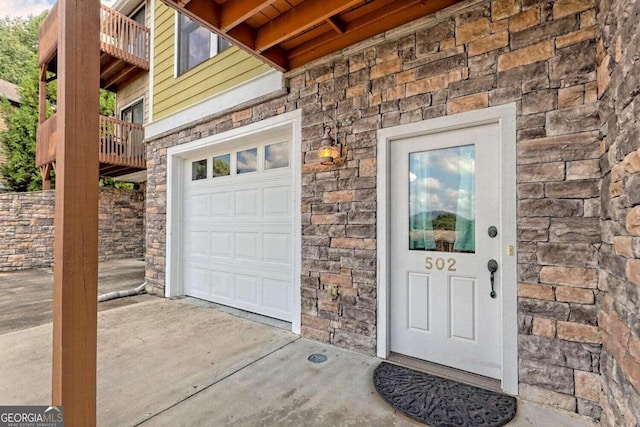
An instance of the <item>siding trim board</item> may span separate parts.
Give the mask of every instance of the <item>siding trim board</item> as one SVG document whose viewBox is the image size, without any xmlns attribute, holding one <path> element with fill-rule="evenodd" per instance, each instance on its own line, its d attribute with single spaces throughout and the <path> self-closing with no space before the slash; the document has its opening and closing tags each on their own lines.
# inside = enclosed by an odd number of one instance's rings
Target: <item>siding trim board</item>
<svg viewBox="0 0 640 427">
<path fill-rule="evenodd" d="M 145 137 L 147 140 L 152 139 L 163 133 L 221 112 L 230 109 L 254 99 L 269 95 L 271 93 L 279 91 L 283 87 L 282 74 L 276 71 L 270 71 L 246 81 L 243 83 L 221 92 L 207 99 L 197 102 L 170 115 L 157 120 L 148 124 L 145 128 Z"/>
</svg>

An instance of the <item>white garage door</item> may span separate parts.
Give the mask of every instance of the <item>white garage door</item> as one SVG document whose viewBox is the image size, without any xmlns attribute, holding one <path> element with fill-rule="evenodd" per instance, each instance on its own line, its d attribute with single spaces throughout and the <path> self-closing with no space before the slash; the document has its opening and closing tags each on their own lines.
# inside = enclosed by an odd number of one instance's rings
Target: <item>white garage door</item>
<svg viewBox="0 0 640 427">
<path fill-rule="evenodd" d="M 257 143 L 225 150 L 219 149 L 185 161 L 183 193 L 183 282 L 185 294 L 291 322 L 293 305 L 293 202 L 292 173 L 289 141 L 281 141 L 268 144 Z"/>
</svg>

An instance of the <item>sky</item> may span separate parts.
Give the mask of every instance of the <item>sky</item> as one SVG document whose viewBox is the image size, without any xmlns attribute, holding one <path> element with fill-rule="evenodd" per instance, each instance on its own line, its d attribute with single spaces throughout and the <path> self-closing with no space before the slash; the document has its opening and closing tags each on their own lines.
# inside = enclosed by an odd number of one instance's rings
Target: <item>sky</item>
<svg viewBox="0 0 640 427">
<path fill-rule="evenodd" d="M 0 17 L 4 17 L 9 16 L 13 18 L 18 17 L 25 18 L 30 15 L 37 15 L 47 9 L 50 9 L 54 2 L 54 0 L 0 0 Z M 102 0 L 102 3 L 111 6 L 116 0 Z"/>
</svg>

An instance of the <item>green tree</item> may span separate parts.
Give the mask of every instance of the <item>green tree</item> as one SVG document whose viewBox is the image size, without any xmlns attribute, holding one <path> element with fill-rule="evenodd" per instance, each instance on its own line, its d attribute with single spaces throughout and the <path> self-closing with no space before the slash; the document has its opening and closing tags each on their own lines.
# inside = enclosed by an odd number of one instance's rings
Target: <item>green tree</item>
<svg viewBox="0 0 640 427">
<path fill-rule="evenodd" d="M 447 213 L 445 214 L 441 214 L 436 217 L 433 221 L 433 229 L 438 230 L 455 230 L 456 226 L 456 214 Z"/>
<path fill-rule="evenodd" d="M 9 18 L 11 17 L 0 18 L 0 65 L 0 79 L 6 80 L 16 84 L 21 84 L 23 78 L 26 72 L 37 60 L 38 28 L 40 24 L 46 16 L 47 11 L 38 16 L 31 16 L 27 18 Z"/>
<path fill-rule="evenodd" d="M 115 111 L 115 93 L 102 89 L 100 89 L 100 114 L 104 116 L 112 116 Z"/>
<path fill-rule="evenodd" d="M 23 191 L 36 190 L 41 187 L 41 177 L 35 166 L 35 148 L 36 132 L 38 121 L 38 83 L 37 56 L 38 27 L 46 16 L 46 12 L 36 17 L 22 18 L 0 18 L 0 78 L 18 84 L 21 103 L 19 108 L 11 107 L 5 99 L 0 106 L 7 125 L 7 131 L 0 133 L 0 147 L 7 156 L 7 163 L 0 169 L 0 173 L 5 177 L 8 186 L 15 191 Z M 55 102 L 55 86 L 51 85 L 49 111 L 51 111 L 51 102 Z"/>
<path fill-rule="evenodd" d="M 230 174 L 230 166 L 228 162 L 218 159 L 216 159 L 213 164 L 214 177 L 215 176 L 226 176 Z"/>
<path fill-rule="evenodd" d="M 36 133 L 38 122 L 38 71 L 34 66 L 28 73 L 27 77 L 23 78 L 19 89 L 21 104 L 19 108 L 12 107 L 5 101 L 2 108 L 7 126 L 7 131 L 0 133 L 0 141 L 1 147 L 7 157 L 7 163 L 0 168 L 0 172 L 6 180 L 8 187 L 14 191 L 33 191 L 41 188 L 41 176 L 35 165 Z"/>
</svg>

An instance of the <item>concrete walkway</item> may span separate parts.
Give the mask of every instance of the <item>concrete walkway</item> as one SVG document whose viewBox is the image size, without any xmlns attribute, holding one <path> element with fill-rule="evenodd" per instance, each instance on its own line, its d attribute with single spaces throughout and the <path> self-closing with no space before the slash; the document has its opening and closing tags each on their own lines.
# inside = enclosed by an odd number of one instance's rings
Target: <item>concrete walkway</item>
<svg viewBox="0 0 640 427">
<path fill-rule="evenodd" d="M 40 268 L 13 272 L 0 272 L 0 334 L 32 327 L 52 322 L 53 296 L 53 272 L 51 268 Z M 99 263 L 99 293 L 105 293 L 113 291 L 134 288 L 143 282 L 145 265 L 144 261 L 137 259 L 122 260 Z M 99 310 L 106 310 L 147 300 L 153 297 L 142 295 L 131 298 L 114 300 L 99 304 Z"/>
<path fill-rule="evenodd" d="M 171 300 L 149 297 L 146 301 L 101 311 L 98 324 L 98 425 L 103 426 L 370 426 L 412 426 L 420 425 L 394 411 L 375 393 L 371 378 L 379 359 L 301 338 L 283 329 L 230 314 L 190 298 Z M 0 334 L 0 404 L 49 404 L 51 373 L 51 323 Z M 590 425 L 584 418 L 520 401 L 518 414 L 511 426 L 536 426 L 573 427 Z M 321 353 L 329 357 L 326 363 L 313 364 L 306 359 L 311 353 Z"/>
</svg>

